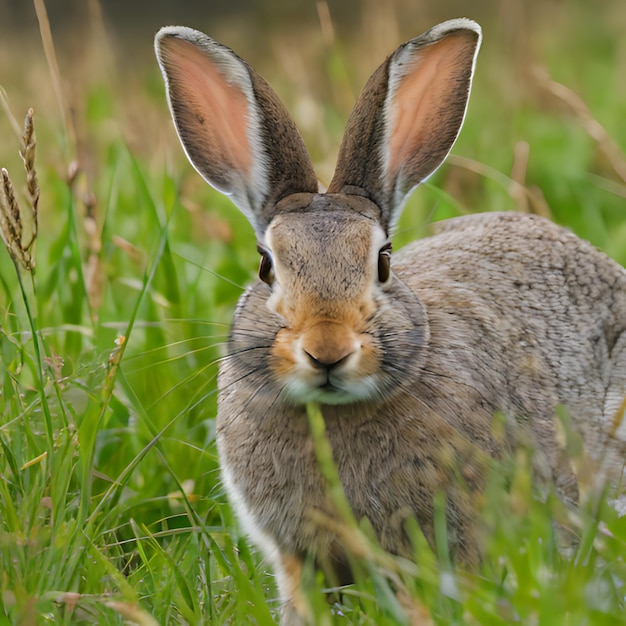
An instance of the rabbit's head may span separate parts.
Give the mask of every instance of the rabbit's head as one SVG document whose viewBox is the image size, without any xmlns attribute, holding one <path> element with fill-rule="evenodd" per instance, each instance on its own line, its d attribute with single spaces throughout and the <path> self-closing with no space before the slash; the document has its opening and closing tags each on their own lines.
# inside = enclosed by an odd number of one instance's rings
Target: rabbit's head
<svg viewBox="0 0 626 626">
<path fill-rule="evenodd" d="M 390 234 L 411 189 L 432 174 L 448 154 L 460 130 L 467 105 L 476 55 L 481 37 L 479 25 L 465 18 L 442 23 L 423 35 L 400 46 L 373 74 L 362 92 L 348 122 L 335 173 L 327 192 L 321 194 L 308 154 L 291 118 L 269 85 L 235 53 L 200 32 L 182 27 L 164 27 L 155 38 L 158 59 L 166 81 L 170 107 L 181 142 L 192 164 L 209 183 L 230 197 L 253 225 L 261 258 L 258 283 L 251 292 L 266 309 L 239 321 L 248 340 L 254 335 L 267 344 L 268 364 L 274 379 L 292 402 L 315 400 L 331 405 L 383 397 L 402 377 L 403 367 L 420 367 L 429 333 L 425 310 L 415 295 L 392 275 Z"/>
</svg>

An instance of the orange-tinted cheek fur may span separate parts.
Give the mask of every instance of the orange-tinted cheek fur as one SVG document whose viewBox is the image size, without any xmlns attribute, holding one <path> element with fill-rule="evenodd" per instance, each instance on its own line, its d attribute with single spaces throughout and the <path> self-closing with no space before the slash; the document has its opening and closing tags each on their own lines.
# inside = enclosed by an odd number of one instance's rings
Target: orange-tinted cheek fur
<svg viewBox="0 0 626 626">
<path fill-rule="evenodd" d="M 286 328 L 280 330 L 276 336 L 271 352 L 270 368 L 278 378 L 288 376 L 295 364 L 294 351 L 294 343 L 296 338 L 293 332 Z"/>
<path fill-rule="evenodd" d="M 365 334 L 360 335 L 361 348 L 358 365 L 355 373 L 359 376 L 363 377 L 372 375 L 378 372 L 380 367 L 380 351 L 371 335 Z"/>
</svg>

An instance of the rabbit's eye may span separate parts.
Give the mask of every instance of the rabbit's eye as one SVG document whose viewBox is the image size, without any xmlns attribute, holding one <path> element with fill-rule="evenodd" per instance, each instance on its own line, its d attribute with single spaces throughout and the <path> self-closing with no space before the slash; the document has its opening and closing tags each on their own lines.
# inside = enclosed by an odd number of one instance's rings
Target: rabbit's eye
<svg viewBox="0 0 626 626">
<path fill-rule="evenodd" d="M 267 284 L 271 286 L 274 281 L 274 274 L 272 262 L 269 253 L 264 249 L 259 247 L 258 250 L 261 255 L 261 257 L 258 274 L 260 279 Z"/>
<path fill-rule="evenodd" d="M 385 283 L 389 280 L 390 276 L 390 269 L 391 255 L 392 247 L 390 242 L 380 249 L 378 259 L 378 279 L 380 283 Z"/>
</svg>

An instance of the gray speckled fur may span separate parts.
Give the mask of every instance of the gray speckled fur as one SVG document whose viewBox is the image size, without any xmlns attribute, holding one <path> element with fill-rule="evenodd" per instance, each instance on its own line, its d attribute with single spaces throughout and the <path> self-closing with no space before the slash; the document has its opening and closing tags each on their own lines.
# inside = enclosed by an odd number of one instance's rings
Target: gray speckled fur
<svg viewBox="0 0 626 626">
<path fill-rule="evenodd" d="M 536 446 L 535 466 L 544 479 L 555 479 L 563 497 L 575 499 L 575 481 L 557 442 L 554 419 L 555 406 L 562 403 L 584 436 L 589 454 L 613 467 L 616 478 L 624 459 L 615 441 L 607 451 L 606 427 L 615 414 L 606 411 L 606 396 L 612 389 L 624 395 L 626 386 L 626 271 L 590 245 L 541 217 L 511 213 L 464 217 L 445 222 L 440 233 L 409 245 L 393 257 L 394 285 L 381 307 L 399 306 L 395 293 L 408 288 L 423 304 L 430 335 L 424 359 L 413 359 L 413 347 L 397 352 L 392 375 L 395 389 L 384 400 L 363 405 L 323 407 L 329 437 L 347 494 L 357 516 L 368 516 L 386 548 L 396 552 L 406 551 L 401 523 L 407 513 L 415 515 L 428 536 L 432 536 L 432 494 L 442 491 L 457 499 L 449 522 L 460 544 L 461 556 L 473 557 L 474 545 L 464 542 L 464 530 L 471 533 L 472 501 L 461 487 L 449 490 L 456 479 L 441 459 L 451 454 L 468 487 L 479 489 L 485 472 L 482 453 L 495 457 L 521 436 Z M 274 535 L 281 550 L 297 553 L 316 550 L 334 540 L 324 530 L 310 528 L 305 511 L 320 507 L 324 500 L 322 483 L 316 465 L 304 409 L 274 400 L 281 392 L 265 364 L 271 360 L 270 352 L 257 346 L 271 346 L 281 321 L 268 319 L 260 329 L 258 311 L 263 310 L 270 290 L 258 282 L 246 295 L 233 324 L 232 339 L 220 377 L 218 432 L 223 462 L 255 480 L 241 480 L 242 495 L 264 531 Z M 511 423 L 511 439 L 503 443 L 492 436 L 493 416 L 499 410 Z M 259 365 L 248 358 L 252 348 Z"/>
</svg>

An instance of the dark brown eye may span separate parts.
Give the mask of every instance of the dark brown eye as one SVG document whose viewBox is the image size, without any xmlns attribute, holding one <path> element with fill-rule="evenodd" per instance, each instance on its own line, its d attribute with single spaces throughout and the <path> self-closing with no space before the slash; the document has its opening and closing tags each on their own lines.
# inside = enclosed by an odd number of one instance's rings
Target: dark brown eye
<svg viewBox="0 0 626 626">
<path fill-rule="evenodd" d="M 267 284 L 271 286 L 274 281 L 274 274 L 273 267 L 270 255 L 265 249 L 258 246 L 257 249 L 261 256 L 258 274 L 260 279 Z"/>
<path fill-rule="evenodd" d="M 390 276 L 390 267 L 392 247 L 390 242 L 380 249 L 378 259 L 378 279 L 380 283 L 385 283 L 389 280 Z"/>
</svg>

